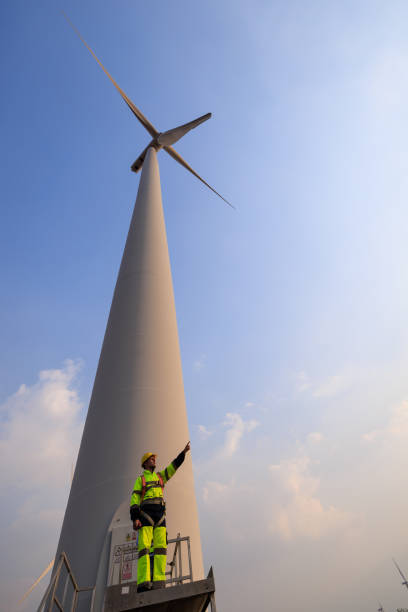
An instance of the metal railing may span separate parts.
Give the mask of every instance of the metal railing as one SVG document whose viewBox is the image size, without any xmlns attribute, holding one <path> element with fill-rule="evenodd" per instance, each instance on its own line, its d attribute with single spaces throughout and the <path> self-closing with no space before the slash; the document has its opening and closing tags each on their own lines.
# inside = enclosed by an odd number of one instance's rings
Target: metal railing
<svg viewBox="0 0 408 612">
<path fill-rule="evenodd" d="M 36 612 L 53 612 L 56 608 L 61 612 L 74 612 L 77 608 L 81 594 L 86 592 L 91 593 L 91 601 L 89 611 L 93 611 L 95 595 L 95 586 L 83 587 L 79 587 L 72 570 L 67 555 L 62 551 L 55 572 L 46 590 L 38 608 Z M 173 553 L 171 559 L 167 564 L 170 568 L 166 572 L 166 586 L 180 585 L 187 581 L 193 582 L 193 577 L 191 553 L 190 538 L 189 536 L 182 537 L 179 532 L 176 538 L 168 539 L 168 545 L 174 545 Z M 188 573 L 184 574 L 183 567 L 183 559 L 187 556 L 188 565 Z M 120 556 L 123 557 L 123 550 Z M 121 566 L 123 561 L 121 557 Z"/>
<path fill-rule="evenodd" d="M 55 605 L 60 612 L 75 612 L 79 601 L 80 593 L 87 592 L 92 592 L 91 604 L 89 610 L 92 612 L 93 608 L 95 593 L 95 587 L 79 587 L 76 581 L 66 554 L 62 552 L 59 559 L 55 572 L 36 612 L 52 612 Z M 60 578 L 61 580 L 63 570 L 65 570 L 65 581 L 62 589 L 62 593 L 59 597 Z M 70 601 L 67 601 L 68 591 L 71 590 Z"/>
<path fill-rule="evenodd" d="M 168 540 L 168 544 L 175 544 L 172 559 L 168 564 L 170 568 L 166 573 L 167 578 L 166 581 L 166 585 L 182 584 L 186 580 L 193 581 L 192 562 L 191 557 L 190 536 L 181 537 L 179 532 L 176 538 Z M 186 542 L 189 568 L 189 573 L 183 576 L 183 571 L 182 558 L 183 560 L 182 542 Z"/>
<path fill-rule="evenodd" d="M 169 569 L 165 572 L 166 580 L 166 586 L 181 584 L 185 581 L 193 582 L 192 561 L 191 557 L 190 536 L 182 537 L 178 532 L 177 537 L 168 540 L 169 557 L 171 560 L 167 562 Z M 127 584 L 134 581 L 134 578 L 128 578 L 124 580 L 122 570 L 124 563 L 133 563 L 137 556 L 137 547 L 136 542 L 132 542 L 116 546 L 114 552 L 115 561 L 112 564 L 110 575 L 109 585 L 120 584 Z M 150 558 L 151 573 L 153 573 L 154 557 L 153 549 L 151 549 Z M 187 563 L 188 565 L 188 573 L 184 574 L 184 569 Z M 174 544 L 174 550 L 171 549 Z M 183 560 L 184 558 L 184 567 L 183 569 Z M 133 567 L 131 574 L 133 575 Z"/>
</svg>

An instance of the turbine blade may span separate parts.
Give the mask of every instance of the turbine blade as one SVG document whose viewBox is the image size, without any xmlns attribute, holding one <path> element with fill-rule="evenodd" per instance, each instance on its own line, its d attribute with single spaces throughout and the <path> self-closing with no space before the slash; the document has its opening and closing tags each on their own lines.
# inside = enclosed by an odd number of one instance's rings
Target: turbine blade
<svg viewBox="0 0 408 612">
<path fill-rule="evenodd" d="M 170 146 L 164 146 L 164 150 L 179 163 L 190 172 L 211 190 L 232 208 L 236 209 L 232 204 L 221 195 L 193 170 L 183 158 Z"/>
<path fill-rule="evenodd" d="M 156 129 L 150 122 L 128 97 L 115 81 L 89 46 L 84 39 L 78 30 L 70 20 L 66 14 L 62 11 L 63 15 L 79 38 L 90 52 L 107 76 L 113 84 L 121 96 L 133 113 L 139 121 L 145 128 L 150 134 L 154 139 L 159 133 Z"/>
<path fill-rule="evenodd" d="M 180 139 L 187 133 L 202 123 L 206 121 L 211 118 L 212 114 L 208 113 L 194 120 L 160 134 L 157 140 L 160 145 L 164 146 L 168 146 L 172 145 Z"/>
<path fill-rule="evenodd" d="M 397 569 L 404 581 L 406 581 L 406 579 L 399 566 L 393 557 L 393 561 Z"/>
<path fill-rule="evenodd" d="M 136 173 L 138 173 L 141 169 L 143 165 L 148 149 L 152 146 L 153 141 L 152 140 L 149 144 L 143 151 L 131 166 L 131 170 Z"/>
<path fill-rule="evenodd" d="M 21 599 L 20 598 L 19 604 L 21 604 L 28 596 L 37 585 L 48 572 L 50 571 L 54 564 L 54 560 L 52 560 L 45 570 L 42 573 L 39 577 L 31 586 Z"/>
</svg>

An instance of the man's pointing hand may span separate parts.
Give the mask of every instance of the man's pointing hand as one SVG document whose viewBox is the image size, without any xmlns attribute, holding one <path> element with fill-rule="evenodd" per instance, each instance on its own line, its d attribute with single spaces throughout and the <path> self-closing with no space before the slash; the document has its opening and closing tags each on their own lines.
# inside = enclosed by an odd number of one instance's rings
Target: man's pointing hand
<svg viewBox="0 0 408 612">
<path fill-rule="evenodd" d="M 186 453 L 190 451 L 191 446 L 190 441 L 189 441 L 185 447 L 183 452 Z"/>
</svg>

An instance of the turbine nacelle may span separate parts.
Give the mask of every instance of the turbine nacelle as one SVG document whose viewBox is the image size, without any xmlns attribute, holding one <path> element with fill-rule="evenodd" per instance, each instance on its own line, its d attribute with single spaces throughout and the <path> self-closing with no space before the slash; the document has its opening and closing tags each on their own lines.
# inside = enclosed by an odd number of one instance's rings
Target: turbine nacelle
<svg viewBox="0 0 408 612">
<path fill-rule="evenodd" d="M 149 144 L 143 151 L 132 165 L 131 170 L 136 173 L 142 168 L 145 157 L 149 148 L 152 147 L 157 151 L 163 148 L 169 147 L 179 140 L 192 129 L 211 118 L 212 114 L 208 113 L 194 120 L 165 132 L 158 133 L 156 137 L 153 138 Z"/>
</svg>

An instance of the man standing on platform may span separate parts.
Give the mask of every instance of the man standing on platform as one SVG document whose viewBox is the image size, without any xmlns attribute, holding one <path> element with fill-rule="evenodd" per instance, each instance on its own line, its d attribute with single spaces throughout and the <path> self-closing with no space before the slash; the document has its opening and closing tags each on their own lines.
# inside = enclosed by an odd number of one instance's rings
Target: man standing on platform
<svg viewBox="0 0 408 612">
<path fill-rule="evenodd" d="M 167 544 L 165 516 L 165 504 L 163 496 L 163 490 L 165 485 L 184 461 L 185 455 L 190 449 L 190 441 L 168 467 L 156 473 L 156 454 L 148 452 L 143 455 L 141 462 L 143 474 L 136 479 L 131 498 L 130 514 L 134 529 L 139 530 L 138 545 L 137 591 L 140 592 L 165 587 L 165 580 Z M 153 541 L 154 558 L 153 569 L 153 575 L 151 578 L 150 555 L 150 549 Z"/>
</svg>

